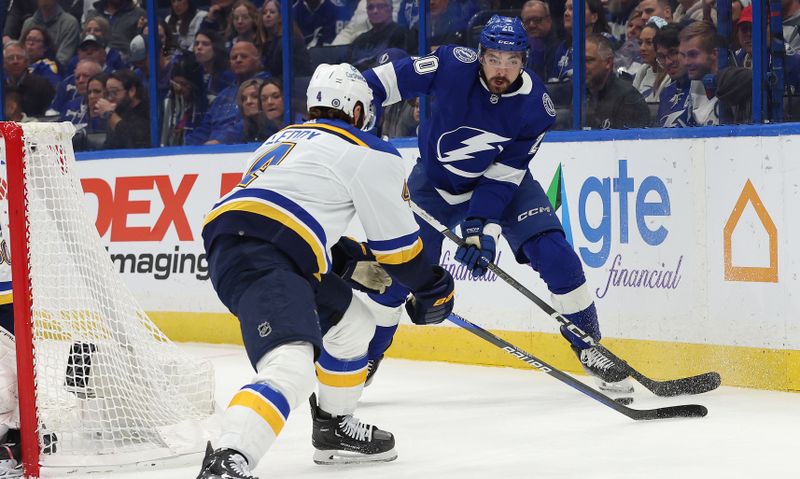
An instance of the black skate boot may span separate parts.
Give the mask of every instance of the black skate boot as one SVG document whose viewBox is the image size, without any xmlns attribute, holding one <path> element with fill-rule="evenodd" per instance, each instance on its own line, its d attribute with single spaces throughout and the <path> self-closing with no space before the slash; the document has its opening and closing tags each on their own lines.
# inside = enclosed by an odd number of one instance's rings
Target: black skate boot
<svg viewBox="0 0 800 479">
<path fill-rule="evenodd" d="M 232 449 L 222 449 L 214 450 L 208 441 L 205 457 L 204 456 L 202 467 L 197 479 L 259 479 L 251 473 L 247 461 L 244 456 Z"/>
<path fill-rule="evenodd" d="M 383 359 L 383 354 L 379 358 L 375 359 L 368 360 L 367 367 L 367 374 L 365 382 L 365 387 L 370 386 L 374 377 L 374 376 L 377 371 L 380 364 Z"/>
<path fill-rule="evenodd" d="M 0 445 L 0 478 L 15 478 L 22 477 L 23 473 L 21 459 L 21 451 L 19 429 L 10 429 L 7 434 L 4 443 Z"/>
<path fill-rule="evenodd" d="M 316 450 L 314 456 L 314 462 L 318 464 L 346 464 L 372 462 L 388 462 L 397 458 L 397 454 L 394 449 L 395 441 L 391 433 L 380 429 L 375 426 L 363 423 L 352 415 L 342 416 L 333 416 L 320 409 L 317 404 L 316 395 L 312 394 L 310 400 L 312 415 L 312 443 Z"/>
<path fill-rule="evenodd" d="M 595 378 L 599 389 L 623 404 L 631 404 L 634 400 L 629 395 L 634 392 L 633 382 L 629 377 L 627 364 L 622 360 L 618 358 L 598 343 L 593 346 L 581 349 L 573 345 L 572 348 L 587 373 Z"/>
<path fill-rule="evenodd" d="M 593 346 L 588 346 L 563 327 L 560 329 L 562 336 L 569 341 L 572 349 L 587 374 L 595 378 L 599 389 L 623 404 L 630 404 L 634 400 L 630 396 L 634 391 L 632 380 L 629 377 L 629 365 L 598 343 Z"/>
</svg>

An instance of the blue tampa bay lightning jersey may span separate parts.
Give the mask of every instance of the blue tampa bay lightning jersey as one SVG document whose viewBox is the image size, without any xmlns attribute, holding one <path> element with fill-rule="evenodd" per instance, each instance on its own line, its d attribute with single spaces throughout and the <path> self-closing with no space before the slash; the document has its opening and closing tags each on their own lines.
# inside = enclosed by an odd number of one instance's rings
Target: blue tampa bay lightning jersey
<svg viewBox="0 0 800 479">
<path fill-rule="evenodd" d="M 445 201 L 452 205 L 469 202 L 468 216 L 489 219 L 498 219 L 522 180 L 546 130 L 554 123 L 556 111 L 544 86 L 534 74 L 525 69 L 506 94 L 498 95 L 490 92 L 480 74 L 480 64 L 476 51 L 464 47 L 442 46 L 429 56 L 415 58 L 406 58 L 377 67 L 363 74 L 373 91 L 376 103 L 385 106 L 407 99 L 423 95 L 433 95 L 431 118 L 422 121 L 419 132 L 420 161 L 427 177 Z"/>
</svg>

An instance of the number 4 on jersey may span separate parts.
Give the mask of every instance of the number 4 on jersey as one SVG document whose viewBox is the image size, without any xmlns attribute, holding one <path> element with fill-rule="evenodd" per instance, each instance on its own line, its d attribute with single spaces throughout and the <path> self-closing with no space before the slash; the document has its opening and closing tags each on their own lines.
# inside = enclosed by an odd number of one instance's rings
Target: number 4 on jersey
<svg viewBox="0 0 800 479">
<path fill-rule="evenodd" d="M 296 143 L 287 142 L 283 142 L 275 145 L 254 161 L 252 165 L 243 176 L 242 180 L 237 186 L 242 188 L 246 187 L 256 179 L 260 173 L 265 171 L 268 166 L 280 164 L 294 147 Z"/>
</svg>

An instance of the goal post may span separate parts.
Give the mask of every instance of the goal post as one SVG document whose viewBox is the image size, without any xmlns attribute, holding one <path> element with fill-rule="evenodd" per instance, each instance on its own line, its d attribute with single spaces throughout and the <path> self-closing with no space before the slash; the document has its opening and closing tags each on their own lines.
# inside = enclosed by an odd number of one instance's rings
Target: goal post
<svg viewBox="0 0 800 479">
<path fill-rule="evenodd" d="M 74 127 L 68 123 L 24 123 L 0 122 L 0 149 L 7 164 L 8 200 L 23 465 L 26 475 L 33 477 L 52 471 L 104 471 L 161 466 L 182 460 L 196 460 L 215 426 L 214 373 L 210 363 L 187 355 L 168 339 L 147 316 L 115 270 L 86 206 L 71 143 Z"/>
</svg>

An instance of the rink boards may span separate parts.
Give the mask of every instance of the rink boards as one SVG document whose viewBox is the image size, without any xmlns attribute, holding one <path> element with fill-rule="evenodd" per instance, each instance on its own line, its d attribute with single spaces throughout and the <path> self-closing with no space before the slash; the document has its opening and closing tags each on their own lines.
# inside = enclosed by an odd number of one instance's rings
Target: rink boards
<svg viewBox="0 0 800 479">
<path fill-rule="evenodd" d="M 800 243 L 800 229 L 794 209 L 800 204 L 800 169 L 796 156 L 800 131 L 744 128 L 728 131 L 737 136 L 642 139 L 634 132 L 620 132 L 612 142 L 604 135 L 552 135 L 543 144 L 532 165 L 532 173 L 554 200 L 567 234 L 582 259 L 607 342 L 616 352 L 655 378 L 713 370 L 721 371 L 726 384 L 775 389 L 800 390 L 800 278 L 800 253 L 791 247 Z M 200 232 L 203 216 L 216 199 L 239 182 L 252 146 L 140 150 L 111 154 L 105 152 L 78 156 L 86 203 L 117 269 L 146 310 L 168 335 L 179 341 L 240 342 L 238 325 L 217 299 L 208 279 Z M 491 274 L 475 281 L 453 259 L 454 250 L 446 241 L 440 263 L 458 278 L 457 312 L 473 322 L 499 332 L 516 345 L 563 369 L 578 370 L 578 364 L 555 329 L 555 322 L 524 297 Z M 405 318 L 390 355 L 411 358 L 516 366 L 515 359 L 447 324 L 424 328 L 411 326 Z M 516 263 L 505 242 L 499 248 L 499 265 L 545 300 L 550 295 L 531 268 Z M 417 153 L 413 141 L 396 142 L 410 168 Z"/>
</svg>

